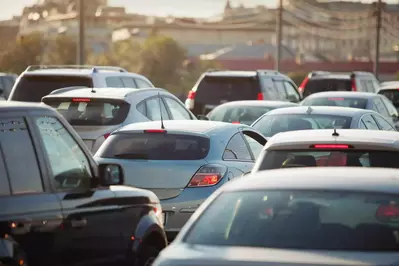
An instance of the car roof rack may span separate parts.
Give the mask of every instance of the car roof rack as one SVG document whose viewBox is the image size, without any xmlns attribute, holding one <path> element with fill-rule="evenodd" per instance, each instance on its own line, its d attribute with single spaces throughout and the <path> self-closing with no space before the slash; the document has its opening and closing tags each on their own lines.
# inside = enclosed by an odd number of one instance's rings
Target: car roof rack
<svg viewBox="0 0 399 266">
<path fill-rule="evenodd" d="M 31 65 L 26 68 L 25 72 L 33 71 L 37 70 L 56 69 L 73 69 L 82 70 L 86 69 L 91 70 L 94 74 L 94 72 L 98 72 L 102 70 L 107 71 L 123 72 L 127 72 L 127 70 L 123 68 L 119 67 L 109 66 L 102 66 L 82 65 Z"/>
<path fill-rule="evenodd" d="M 78 89 L 86 89 L 90 87 L 84 86 L 71 86 L 69 87 L 60 88 L 55 90 L 54 90 L 50 93 L 47 95 L 53 95 L 62 93 Z"/>
<path fill-rule="evenodd" d="M 332 73 L 328 71 L 313 71 L 311 72 L 310 72 L 308 76 L 309 78 L 320 75 L 327 75 Z"/>
</svg>

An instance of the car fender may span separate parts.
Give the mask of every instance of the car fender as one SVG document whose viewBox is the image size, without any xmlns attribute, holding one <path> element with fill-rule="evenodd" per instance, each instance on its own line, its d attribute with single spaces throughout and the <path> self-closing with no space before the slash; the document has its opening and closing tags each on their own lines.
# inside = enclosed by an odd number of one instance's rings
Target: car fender
<svg viewBox="0 0 399 266">
<path fill-rule="evenodd" d="M 150 234 L 154 233 L 158 234 L 163 238 L 165 243 L 160 243 L 164 244 L 165 248 L 167 244 L 166 236 L 163 227 L 160 223 L 155 215 L 151 214 L 147 214 L 141 218 L 135 230 L 133 235 L 134 239 L 132 246 L 132 251 L 135 255 L 136 254 L 138 253 L 141 247 L 143 242 L 148 238 Z"/>
</svg>

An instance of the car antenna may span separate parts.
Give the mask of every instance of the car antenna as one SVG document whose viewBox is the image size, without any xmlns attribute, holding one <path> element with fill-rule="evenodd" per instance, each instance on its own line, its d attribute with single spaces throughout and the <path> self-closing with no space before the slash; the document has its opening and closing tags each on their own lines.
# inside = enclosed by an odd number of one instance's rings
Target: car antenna
<svg viewBox="0 0 399 266">
<path fill-rule="evenodd" d="M 161 128 L 161 129 L 165 129 L 163 121 L 162 113 L 161 100 L 160 94 L 158 91 L 158 100 L 160 111 Z"/>
<path fill-rule="evenodd" d="M 332 135 L 333 136 L 339 136 L 339 134 L 337 132 L 335 127 L 334 126 L 334 131 Z"/>
</svg>

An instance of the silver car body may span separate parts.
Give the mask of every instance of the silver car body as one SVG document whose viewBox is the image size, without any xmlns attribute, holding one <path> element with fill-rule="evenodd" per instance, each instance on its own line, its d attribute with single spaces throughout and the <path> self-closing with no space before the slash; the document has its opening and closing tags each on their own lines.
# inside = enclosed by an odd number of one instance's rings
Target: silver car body
<svg viewBox="0 0 399 266">
<path fill-rule="evenodd" d="M 117 129 L 132 123 L 147 122 L 152 120 L 137 110 L 137 105 L 150 98 L 161 96 L 161 102 L 165 97 L 173 99 L 183 108 L 187 111 L 188 116 L 194 120 L 198 120 L 191 112 L 186 109 L 179 99 L 172 94 L 165 90 L 160 88 L 148 88 L 144 89 L 124 88 L 94 88 L 95 93 L 92 88 L 83 88 L 69 89 L 67 88 L 58 90 L 49 95 L 43 97 L 42 101 L 44 102 L 56 99 L 83 98 L 97 98 L 109 100 L 121 100 L 131 105 L 126 118 L 121 124 L 106 126 L 87 126 L 83 125 L 73 126 L 74 128 L 84 141 L 93 154 L 98 150 L 108 135 Z M 168 108 L 165 102 L 166 109 Z M 163 117 L 167 120 L 169 118 Z"/>
<path fill-rule="evenodd" d="M 325 191 L 327 186 L 329 190 L 357 192 L 386 193 L 399 194 L 399 171 L 391 169 L 380 169 L 339 168 L 334 167 L 314 169 L 306 168 L 273 170 L 262 172 L 236 180 L 220 189 L 207 199 L 186 224 L 174 241 L 160 253 L 153 265 L 158 266 L 217 265 L 256 266 L 264 265 L 283 266 L 303 266 L 320 265 L 349 266 L 396 265 L 399 261 L 399 252 L 357 251 L 315 250 L 251 247 L 238 247 L 211 245 L 199 245 L 187 244 L 184 240 L 199 218 L 217 199 L 221 194 L 229 192 L 273 190 L 298 190 Z"/>
<path fill-rule="evenodd" d="M 208 196 L 228 181 L 252 170 L 256 157 L 248 142 L 243 138 L 243 134 L 250 134 L 255 137 L 264 144 L 265 140 L 263 136 L 252 128 L 246 125 L 209 121 L 165 121 L 164 124 L 168 134 L 179 134 L 200 136 L 209 138 L 210 142 L 209 152 L 204 159 L 198 160 L 145 160 L 102 158 L 101 155 L 108 145 L 112 145 L 112 135 L 121 134 L 143 134 L 144 130 L 160 128 L 160 122 L 152 122 L 131 124 L 114 132 L 109 139 L 106 140 L 102 146 L 94 156 L 95 160 L 99 163 L 116 163 L 122 166 L 125 177 L 125 184 L 141 188 L 149 189 L 155 193 L 161 201 L 162 208 L 166 215 L 165 232 L 172 238 L 181 228 L 189 218 Z M 212 186 L 202 187 L 187 187 L 191 179 L 201 167 L 213 164 L 222 165 L 228 168 L 220 182 Z M 248 160 L 230 159 L 222 159 L 230 139 L 239 133 L 246 144 L 246 148 L 250 151 L 252 159 Z"/>
</svg>

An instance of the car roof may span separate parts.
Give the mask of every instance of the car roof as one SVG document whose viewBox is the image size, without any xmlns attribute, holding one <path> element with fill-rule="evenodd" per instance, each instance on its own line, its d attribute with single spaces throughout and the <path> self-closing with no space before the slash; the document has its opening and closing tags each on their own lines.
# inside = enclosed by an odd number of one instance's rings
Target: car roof
<svg viewBox="0 0 399 266">
<path fill-rule="evenodd" d="M 253 77 L 257 75 L 257 72 L 255 71 L 213 71 L 211 72 L 206 72 L 205 74 L 206 76 L 217 77 Z"/>
<path fill-rule="evenodd" d="M 269 189 L 306 190 L 340 190 L 366 192 L 395 193 L 399 193 L 399 169 L 355 167 L 318 167 L 308 168 L 303 168 L 298 168 L 282 169 L 262 171 L 248 175 L 243 178 L 235 180 L 224 187 L 224 191 L 237 191 Z"/>
<path fill-rule="evenodd" d="M 298 104 L 290 102 L 284 101 L 271 101 L 261 100 L 263 101 L 257 100 L 246 100 L 244 101 L 235 101 L 224 103 L 218 106 L 218 107 L 225 106 L 249 106 L 247 107 L 254 106 L 274 107 L 283 106 L 297 106 Z"/>
<path fill-rule="evenodd" d="M 210 134 L 213 130 L 218 129 L 225 129 L 225 130 L 242 128 L 247 126 L 240 124 L 234 124 L 216 121 L 192 120 L 167 120 L 162 122 L 164 122 L 164 126 L 166 131 L 171 130 L 169 131 L 180 132 Z M 131 132 L 144 130 L 151 129 L 161 129 L 161 121 L 149 121 L 151 122 L 133 123 L 125 126 L 116 131 L 118 132 Z"/>
<path fill-rule="evenodd" d="M 66 75 L 71 76 L 82 76 L 91 77 L 93 73 L 92 69 L 71 69 L 65 68 L 59 69 L 40 69 L 27 71 L 23 72 L 23 75 L 51 75 L 62 76 Z"/>
<path fill-rule="evenodd" d="M 368 130 L 360 129 L 337 129 L 338 136 L 333 136 L 334 130 L 332 129 L 317 129 L 313 130 L 308 130 L 292 131 L 279 133 L 268 139 L 265 149 L 281 149 L 296 146 L 308 147 L 313 144 L 334 144 L 338 142 L 341 144 L 349 144 L 363 146 L 376 146 L 385 147 L 391 150 L 399 150 L 399 133 L 396 131 Z"/>
<path fill-rule="evenodd" d="M 396 89 L 399 90 L 399 80 L 398 82 L 394 82 L 384 85 L 379 88 L 379 91 L 388 90 Z"/>
<path fill-rule="evenodd" d="M 307 98 L 317 98 L 332 97 L 336 97 L 355 98 L 361 98 L 368 99 L 378 96 L 374 93 L 368 92 L 364 92 L 344 91 L 326 91 L 324 92 L 320 92 L 309 95 Z"/>
<path fill-rule="evenodd" d="M 311 114 L 329 115 L 346 116 L 351 117 L 357 114 L 362 113 L 368 113 L 373 111 L 362 109 L 352 108 L 348 107 L 328 106 L 295 106 L 293 107 L 288 107 L 275 109 L 270 111 L 266 114 L 264 115 L 270 115 L 293 114 L 306 114 L 311 110 Z"/>
<path fill-rule="evenodd" d="M 312 76 L 311 79 L 317 80 L 330 79 L 339 79 L 350 80 L 350 74 L 344 74 L 340 73 L 335 74 L 333 73 L 329 73 L 327 74 L 320 74 Z"/>
<path fill-rule="evenodd" d="M 45 111 L 56 112 L 54 109 L 43 103 L 20 102 L 18 102 L 20 101 L 0 101 L 0 112 L 24 111 Z"/>
</svg>

